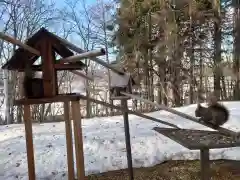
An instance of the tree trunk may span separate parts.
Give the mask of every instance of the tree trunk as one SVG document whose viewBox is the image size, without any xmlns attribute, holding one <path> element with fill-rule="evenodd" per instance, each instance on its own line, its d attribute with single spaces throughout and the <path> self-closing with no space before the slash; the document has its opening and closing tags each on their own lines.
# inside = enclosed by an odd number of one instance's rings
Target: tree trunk
<svg viewBox="0 0 240 180">
<path fill-rule="evenodd" d="M 234 42 L 234 55 L 233 53 L 234 59 L 234 70 L 237 78 L 235 87 L 234 88 L 234 100 L 240 100 L 240 74 L 239 70 L 240 66 L 240 10 L 239 5 L 240 7 L 240 2 L 238 1 L 236 1 L 235 7 L 234 12 L 235 10 L 234 23 Z"/>
<path fill-rule="evenodd" d="M 215 95 L 218 99 L 220 98 L 221 84 L 220 86 L 221 76 L 221 70 L 219 66 L 219 65 L 221 62 L 221 26 L 221 21 L 219 13 L 219 10 L 217 8 L 214 10 L 214 14 L 217 20 L 215 21 L 214 22 L 214 52 L 215 50 L 214 55 L 214 91 Z M 216 7 L 219 6 L 220 8 L 220 5 L 219 3 Z"/>
<path fill-rule="evenodd" d="M 195 62 L 194 57 L 194 28 L 192 24 L 193 22 L 192 17 L 192 13 L 190 10 L 189 14 L 190 20 L 190 35 L 189 39 L 190 45 L 190 49 L 188 49 L 189 53 L 190 61 L 190 80 L 189 85 L 190 83 L 189 96 L 189 102 L 191 105 L 194 101 L 194 92 L 193 94 L 194 88 L 194 82 L 193 84 L 194 76 L 194 66 Z"/>
</svg>

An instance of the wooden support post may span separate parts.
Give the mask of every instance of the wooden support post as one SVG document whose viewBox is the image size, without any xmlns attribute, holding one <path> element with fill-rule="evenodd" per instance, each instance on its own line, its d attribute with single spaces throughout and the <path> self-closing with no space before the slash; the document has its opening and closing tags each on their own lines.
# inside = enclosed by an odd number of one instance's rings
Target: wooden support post
<svg viewBox="0 0 240 180">
<path fill-rule="evenodd" d="M 58 84 L 58 80 L 57 71 L 55 67 L 55 63 L 56 55 L 55 51 L 52 49 L 51 53 L 52 57 L 51 55 L 52 58 L 54 70 L 53 72 L 54 76 L 52 79 L 53 86 L 53 90 L 54 92 L 53 93 L 55 96 L 58 95 L 59 89 Z"/>
<path fill-rule="evenodd" d="M 80 105 L 79 101 L 72 101 L 72 114 L 74 126 L 75 147 L 76 161 L 77 176 L 77 180 L 84 180 L 85 176 L 84 159 L 83 143 L 82 136 L 81 116 L 80 111 Z"/>
<path fill-rule="evenodd" d="M 34 180 L 36 179 L 35 174 L 35 170 L 34 153 L 33 144 L 32 127 L 32 122 L 31 118 L 30 105 L 24 105 L 24 120 L 25 128 L 26 144 L 27 154 L 28 168 L 29 180 Z"/>
<path fill-rule="evenodd" d="M 74 162 L 73 153 L 72 136 L 72 127 L 70 118 L 69 113 L 69 102 L 64 102 L 64 112 L 65 126 L 66 140 L 67 152 L 67 156 L 68 172 L 68 180 L 73 180 L 75 179 L 74 170 Z"/>
<path fill-rule="evenodd" d="M 128 166 L 129 176 L 129 180 L 133 180 L 134 178 L 132 163 L 131 145 L 130 137 L 129 126 L 128 109 L 127 101 L 126 97 L 125 99 L 121 99 L 122 108 L 124 109 L 123 114 L 124 121 L 125 137 L 126 146 L 127 156 Z"/>
<path fill-rule="evenodd" d="M 200 155 L 201 171 L 201 180 L 210 180 L 209 173 L 210 169 L 209 154 L 209 149 L 201 149 L 200 151 Z"/>
<path fill-rule="evenodd" d="M 40 47 L 41 47 L 42 63 L 43 61 L 42 66 L 43 75 L 42 75 L 44 82 L 44 96 L 47 97 L 52 97 L 57 95 L 56 92 L 56 76 L 54 63 L 55 61 L 55 57 L 53 51 L 52 44 L 48 41 L 45 39 L 41 42 Z"/>
</svg>

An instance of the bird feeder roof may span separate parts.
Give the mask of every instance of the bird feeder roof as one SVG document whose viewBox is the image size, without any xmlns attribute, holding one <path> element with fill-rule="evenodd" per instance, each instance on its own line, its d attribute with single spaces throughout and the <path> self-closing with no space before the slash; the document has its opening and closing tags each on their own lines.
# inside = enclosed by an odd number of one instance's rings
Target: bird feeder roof
<svg viewBox="0 0 240 180">
<path fill-rule="evenodd" d="M 62 57 L 65 58 L 71 56 L 75 55 L 74 54 L 70 49 L 68 49 L 66 44 L 61 38 L 50 32 L 46 29 L 42 28 L 34 34 L 29 38 L 26 40 L 25 44 L 39 51 L 41 51 L 41 46 L 38 45 L 44 40 L 45 42 L 46 40 L 51 42 L 53 50 Z M 15 50 L 12 57 L 2 66 L 2 69 L 15 70 L 21 70 L 25 68 L 27 64 L 33 65 L 33 63 L 41 56 L 39 56 L 28 51 L 21 47 L 19 47 L 19 48 Z M 80 61 L 77 63 L 81 63 L 84 68 L 85 64 Z"/>
</svg>

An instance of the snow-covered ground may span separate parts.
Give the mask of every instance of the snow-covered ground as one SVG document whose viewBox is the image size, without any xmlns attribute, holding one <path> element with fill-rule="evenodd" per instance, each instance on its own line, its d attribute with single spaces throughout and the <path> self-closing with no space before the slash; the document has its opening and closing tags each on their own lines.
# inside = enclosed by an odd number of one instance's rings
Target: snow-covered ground
<svg viewBox="0 0 240 180">
<path fill-rule="evenodd" d="M 83 120 L 84 150 L 85 154 L 85 170 L 87 174 L 97 173 L 126 168 L 127 164 L 124 136 L 124 128 L 122 115 L 117 117 L 92 118 L 94 119 Z M 153 131 L 152 128 L 156 126 L 165 127 L 169 127 L 164 125 L 140 118 L 136 116 L 130 115 L 130 128 L 132 148 L 133 163 L 134 167 L 146 167 L 155 165 L 167 160 L 199 159 L 199 151 L 191 151 L 185 148 L 164 136 Z M 34 124 L 33 126 L 35 153 L 35 159 L 37 179 L 67 179 L 67 168 L 65 138 L 65 129 L 63 121 L 62 123 Z M 25 134 L 23 125 L 12 125 L 8 126 L 0 126 L 0 179 L 10 180 L 21 179 L 28 179 L 26 150 L 25 145 Z M 183 128 L 192 129 L 210 129 L 201 125 L 182 118 L 164 111 L 157 111 L 159 112 L 149 113 L 148 115 L 173 123 Z M 235 131 L 239 131 L 240 125 L 240 102 L 226 102 L 224 103 L 231 111 L 231 120 L 223 126 Z M 229 148 L 227 149 L 217 149 L 211 151 L 211 159 L 227 159 L 240 160 L 240 148 Z M 175 109 L 193 115 L 196 105 L 190 105 Z"/>
</svg>

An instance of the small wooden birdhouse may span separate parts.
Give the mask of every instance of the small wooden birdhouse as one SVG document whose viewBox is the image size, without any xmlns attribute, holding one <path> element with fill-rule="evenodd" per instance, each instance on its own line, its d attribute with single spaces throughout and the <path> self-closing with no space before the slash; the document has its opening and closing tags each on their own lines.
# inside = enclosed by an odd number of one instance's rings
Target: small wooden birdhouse
<svg viewBox="0 0 240 180">
<path fill-rule="evenodd" d="M 132 94 L 132 90 L 134 85 L 135 85 L 135 82 L 130 74 L 131 73 L 125 73 L 124 75 L 120 75 L 116 73 L 112 72 L 110 74 L 111 78 L 110 85 L 110 93 L 111 99 L 117 100 L 118 99 L 129 98 L 124 95 L 120 93 L 123 92 L 125 92 L 131 94 Z"/>
</svg>

